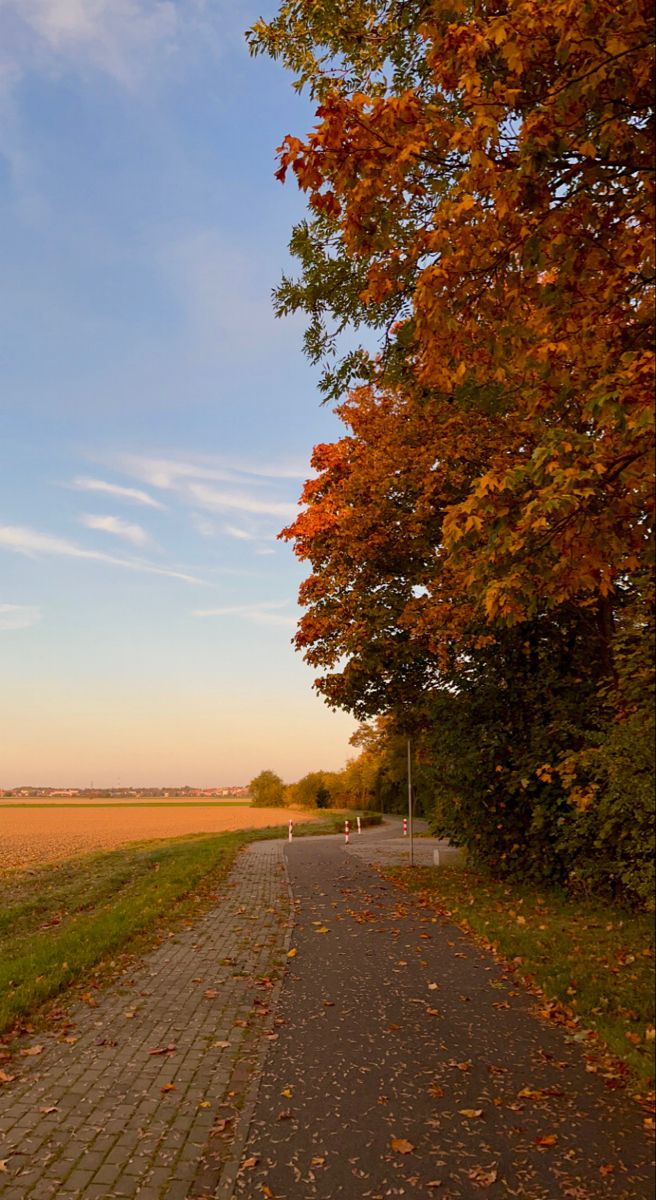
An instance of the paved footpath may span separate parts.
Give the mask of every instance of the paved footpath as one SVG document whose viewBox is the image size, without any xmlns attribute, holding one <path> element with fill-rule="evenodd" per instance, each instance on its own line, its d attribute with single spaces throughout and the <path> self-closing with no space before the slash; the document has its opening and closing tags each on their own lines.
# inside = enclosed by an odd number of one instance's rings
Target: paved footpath
<svg viewBox="0 0 656 1200">
<path fill-rule="evenodd" d="M 62 1034 L 27 1038 L 21 1054 L 0 1064 L 5 1074 L 19 1077 L 0 1088 L 0 1194 L 3 1200 L 104 1200 L 126 1197 L 142 1200 L 186 1200 L 190 1197 L 213 1196 L 220 1177 L 230 1179 L 235 1140 L 243 1139 L 241 1110 L 248 1082 L 258 1074 L 272 1027 L 274 1006 L 289 933 L 290 900 L 282 853 L 282 841 L 255 843 L 241 854 L 220 894 L 220 904 L 191 927 L 168 938 L 131 975 L 98 997 L 98 1006 L 76 1005 Z"/>
<path fill-rule="evenodd" d="M 22 1048 L 28 1052 L 0 1065 L 18 1078 L 0 1088 L 0 1193 L 3 1200 L 346 1200 L 382 1200 L 396 1196 L 450 1200 L 523 1197 L 533 1200 L 652 1200 L 650 1154 L 637 1105 L 598 1074 L 587 1074 L 581 1047 L 532 1013 L 535 1001 L 486 953 L 413 899 L 384 881 L 369 864 L 407 856 L 398 825 L 352 835 L 348 849 L 339 837 L 253 844 L 239 857 L 213 911 L 164 943 L 118 984 L 99 995 L 98 1008 L 79 1003 L 58 1035 L 31 1037 Z M 417 841 L 417 861 L 433 854 L 429 841 Z M 288 877 L 294 894 L 292 929 Z"/>
<path fill-rule="evenodd" d="M 219 1188 L 218 1196 L 240 1200 L 381 1200 L 398 1196 L 446 1200 L 522 1197 L 532 1200 L 650 1200 L 654 1193 L 652 1156 L 639 1106 L 600 1074 L 588 1073 L 582 1047 L 533 1011 L 537 1001 L 512 976 L 456 928 L 386 881 L 366 863 L 390 858 L 395 829 L 352 836 L 349 847 L 335 837 L 299 840 L 286 849 L 296 911 L 290 963 L 277 1009 L 279 1037 L 270 1047 L 234 1190 Z"/>
</svg>

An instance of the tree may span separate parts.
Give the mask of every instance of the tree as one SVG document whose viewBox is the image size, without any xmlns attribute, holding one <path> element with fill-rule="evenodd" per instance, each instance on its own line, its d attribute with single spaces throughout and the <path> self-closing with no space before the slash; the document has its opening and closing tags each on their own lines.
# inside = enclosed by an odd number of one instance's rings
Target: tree
<svg viewBox="0 0 656 1200">
<path fill-rule="evenodd" d="M 460 822 L 474 837 L 476 786 L 486 785 L 480 812 L 511 850 L 520 829 L 540 847 L 540 822 L 559 822 L 559 847 L 548 860 L 556 873 L 612 850 L 613 829 L 629 817 L 631 796 L 601 825 L 603 800 L 618 769 L 626 775 L 625 730 L 646 730 L 645 703 L 631 698 L 643 665 L 626 643 L 653 624 L 653 305 L 653 10 L 644 0 L 592 0 L 585 5 L 514 0 L 493 7 L 482 0 L 361 0 L 347 7 L 335 0 L 285 0 L 276 17 L 253 28 L 250 46 L 282 60 L 316 101 L 316 127 L 306 136 L 283 139 L 278 176 L 293 172 L 311 211 L 291 237 L 301 277 L 282 280 L 277 310 L 308 313 L 307 352 L 325 365 L 322 389 L 335 400 L 347 433 L 332 445 L 316 447 L 299 517 L 283 534 L 312 569 L 299 594 L 305 609 L 295 642 L 318 672 L 316 685 L 328 701 L 364 717 L 391 712 L 397 728 L 413 724 L 429 755 L 437 714 L 463 746 L 455 802 L 473 805 Z M 378 331 L 378 353 L 359 347 L 339 358 L 339 332 L 362 326 Z M 473 719 L 481 721 L 482 747 L 461 739 Z"/>
<path fill-rule="evenodd" d="M 330 791 L 328 785 L 328 777 L 325 772 L 318 770 L 307 774 L 289 789 L 290 802 L 301 807 L 315 807 L 325 808 L 329 806 L 330 798 Z"/>
<path fill-rule="evenodd" d="M 340 3 L 288 0 L 272 22 L 259 22 L 251 34 L 251 47 L 281 59 L 318 100 L 316 128 L 304 139 L 288 135 L 281 148 L 280 178 L 291 169 L 308 197 L 312 217 L 291 239 L 302 268 L 300 282 L 284 281 L 277 295 L 280 311 L 300 308 L 311 314 L 308 349 L 313 357 L 325 357 L 332 343 L 326 327 L 367 323 L 386 331 L 379 359 L 358 350 L 336 368 L 325 387 L 334 396 L 359 375 L 424 401 L 438 414 L 449 404 L 484 434 L 485 449 L 465 491 L 444 514 L 444 543 L 490 616 L 510 621 L 529 618 L 545 604 L 596 602 L 610 637 L 612 597 L 619 577 L 636 572 L 650 551 L 653 455 L 653 254 L 652 8 L 643 0 L 596 0 L 574 9 L 567 0 L 545 5 L 516 0 L 499 10 L 483 3 L 405 3 L 365 0 L 346 11 Z"/>
<path fill-rule="evenodd" d="M 282 779 L 271 770 L 264 770 L 250 782 L 249 789 L 253 804 L 257 806 L 275 807 L 283 805 L 284 791 L 284 785 Z"/>
</svg>

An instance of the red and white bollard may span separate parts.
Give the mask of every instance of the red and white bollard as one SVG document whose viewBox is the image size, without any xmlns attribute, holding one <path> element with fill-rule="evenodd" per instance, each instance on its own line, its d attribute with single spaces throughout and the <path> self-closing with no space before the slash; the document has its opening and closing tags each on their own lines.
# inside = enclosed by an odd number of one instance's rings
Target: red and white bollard
<svg viewBox="0 0 656 1200">
<path fill-rule="evenodd" d="M 404 817 L 403 822 L 403 837 L 407 836 L 407 818 Z"/>
<path fill-rule="evenodd" d="M 345 819 L 344 828 L 345 840 L 345 844 L 349 844 L 349 821 Z"/>
<path fill-rule="evenodd" d="M 357 819 L 357 831 L 359 835 L 361 832 L 361 820 L 360 816 L 357 816 L 356 821 Z"/>
<path fill-rule="evenodd" d="M 291 842 L 293 838 L 293 820 L 290 819 L 288 825 L 288 840 Z"/>
</svg>

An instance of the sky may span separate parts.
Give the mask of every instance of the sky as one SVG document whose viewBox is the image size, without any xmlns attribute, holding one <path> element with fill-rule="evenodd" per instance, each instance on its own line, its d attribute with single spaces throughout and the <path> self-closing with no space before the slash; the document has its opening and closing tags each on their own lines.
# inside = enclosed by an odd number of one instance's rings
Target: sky
<svg viewBox="0 0 656 1200">
<path fill-rule="evenodd" d="M 276 320 L 270 292 L 288 264 L 287 239 L 305 207 L 294 185 L 275 181 L 275 149 L 287 132 L 304 133 L 313 113 L 277 64 L 249 56 L 243 33 L 259 15 L 272 15 L 277 5 L 263 0 L 0 0 L 0 787 L 244 784 L 264 768 L 291 782 L 313 769 L 339 769 L 353 752 L 347 742 L 356 725 L 348 714 L 331 712 L 312 688 L 313 674 L 292 647 L 298 585 L 307 570 L 276 535 L 293 517 L 314 444 L 339 435 L 338 419 L 319 400 L 316 370 L 302 357 L 302 317 Z"/>
</svg>

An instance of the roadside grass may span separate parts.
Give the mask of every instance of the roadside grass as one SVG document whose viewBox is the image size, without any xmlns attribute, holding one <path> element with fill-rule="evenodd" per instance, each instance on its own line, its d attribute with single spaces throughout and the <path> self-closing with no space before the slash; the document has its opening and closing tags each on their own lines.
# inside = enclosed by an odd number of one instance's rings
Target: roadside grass
<svg viewBox="0 0 656 1200">
<path fill-rule="evenodd" d="M 89 988 L 121 969 L 128 956 L 143 953 L 164 934 L 195 918 L 220 900 L 220 887 L 241 847 L 254 841 L 287 836 L 288 826 L 272 826 L 261 829 L 230 832 L 214 835 L 200 834 L 136 843 L 113 850 L 77 857 L 24 871 L 8 871 L 0 875 L 0 1035 L 6 1034 L 73 989 Z M 308 810 L 308 820 L 294 826 L 294 837 L 341 832 L 344 816 L 333 811 Z"/>
<path fill-rule="evenodd" d="M 591 1047 L 583 1031 L 592 1030 L 602 1047 L 623 1062 L 642 1091 L 654 1089 L 654 917 L 630 912 L 598 900 L 573 898 L 562 892 L 499 881 L 472 869 L 455 867 L 389 868 L 383 873 L 473 934 L 546 996 L 548 1004 L 540 1008 L 543 1015 L 559 1020 Z"/>
</svg>

